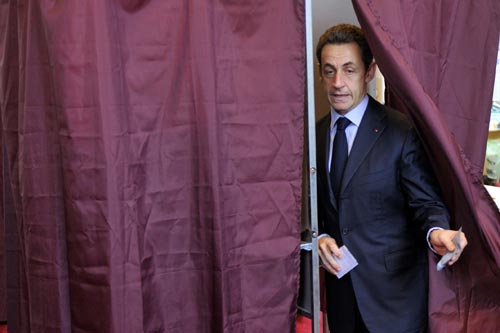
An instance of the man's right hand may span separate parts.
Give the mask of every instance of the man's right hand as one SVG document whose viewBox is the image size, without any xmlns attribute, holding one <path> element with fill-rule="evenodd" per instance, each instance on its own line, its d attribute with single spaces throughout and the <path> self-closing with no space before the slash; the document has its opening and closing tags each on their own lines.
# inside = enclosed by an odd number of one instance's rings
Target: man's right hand
<svg viewBox="0 0 500 333">
<path fill-rule="evenodd" d="M 318 241 L 318 251 L 324 268 L 330 273 L 335 275 L 341 268 L 339 264 L 335 259 L 335 257 L 341 258 L 342 254 L 335 240 L 328 236 L 323 236 Z"/>
</svg>

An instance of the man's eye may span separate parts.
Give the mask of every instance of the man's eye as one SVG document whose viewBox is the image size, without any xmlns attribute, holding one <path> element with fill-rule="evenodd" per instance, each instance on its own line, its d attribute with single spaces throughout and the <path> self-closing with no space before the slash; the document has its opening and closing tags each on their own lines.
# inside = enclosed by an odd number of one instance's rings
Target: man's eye
<svg viewBox="0 0 500 333">
<path fill-rule="evenodd" d="M 332 70 L 324 70 L 323 72 L 324 76 L 328 77 L 332 77 L 334 75 L 334 71 Z"/>
<path fill-rule="evenodd" d="M 347 68 L 346 73 L 350 75 L 355 73 L 356 72 L 352 69 L 348 69 Z"/>
</svg>

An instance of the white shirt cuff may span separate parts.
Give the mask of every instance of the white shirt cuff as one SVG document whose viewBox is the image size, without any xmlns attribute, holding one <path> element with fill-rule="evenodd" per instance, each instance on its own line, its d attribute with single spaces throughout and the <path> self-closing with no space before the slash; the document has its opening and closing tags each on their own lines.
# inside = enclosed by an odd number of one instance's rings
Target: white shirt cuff
<svg viewBox="0 0 500 333">
<path fill-rule="evenodd" d="M 432 231 L 437 230 L 444 230 L 443 228 L 439 227 L 433 227 L 429 229 L 427 233 L 427 237 L 426 237 L 428 245 L 431 251 L 437 254 L 438 254 L 433 248 L 431 243 L 430 240 L 430 235 Z"/>
<path fill-rule="evenodd" d="M 324 237 L 330 237 L 329 234 L 323 233 L 318 236 L 318 240 Z"/>
</svg>

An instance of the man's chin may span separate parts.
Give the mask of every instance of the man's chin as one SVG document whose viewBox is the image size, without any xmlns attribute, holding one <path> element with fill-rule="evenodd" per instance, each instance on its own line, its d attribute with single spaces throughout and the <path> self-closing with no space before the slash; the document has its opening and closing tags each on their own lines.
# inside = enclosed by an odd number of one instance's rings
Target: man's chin
<svg viewBox="0 0 500 333">
<path fill-rule="evenodd" d="M 330 103 L 334 110 L 341 114 L 343 114 L 350 110 L 351 105 L 347 103 Z"/>
</svg>

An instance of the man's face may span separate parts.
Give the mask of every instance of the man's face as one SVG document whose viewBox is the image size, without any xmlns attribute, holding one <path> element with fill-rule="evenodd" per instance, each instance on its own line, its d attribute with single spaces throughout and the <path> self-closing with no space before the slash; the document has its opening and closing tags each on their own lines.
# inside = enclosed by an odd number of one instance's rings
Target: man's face
<svg viewBox="0 0 500 333">
<path fill-rule="evenodd" d="M 358 105 L 367 92 L 367 85 L 374 76 L 375 68 L 375 64 L 371 64 L 366 71 L 361 56 L 361 49 L 355 42 L 345 44 L 328 44 L 323 47 L 321 54 L 321 59 L 320 78 L 329 101 L 330 105 L 340 114 L 344 115 Z"/>
</svg>

